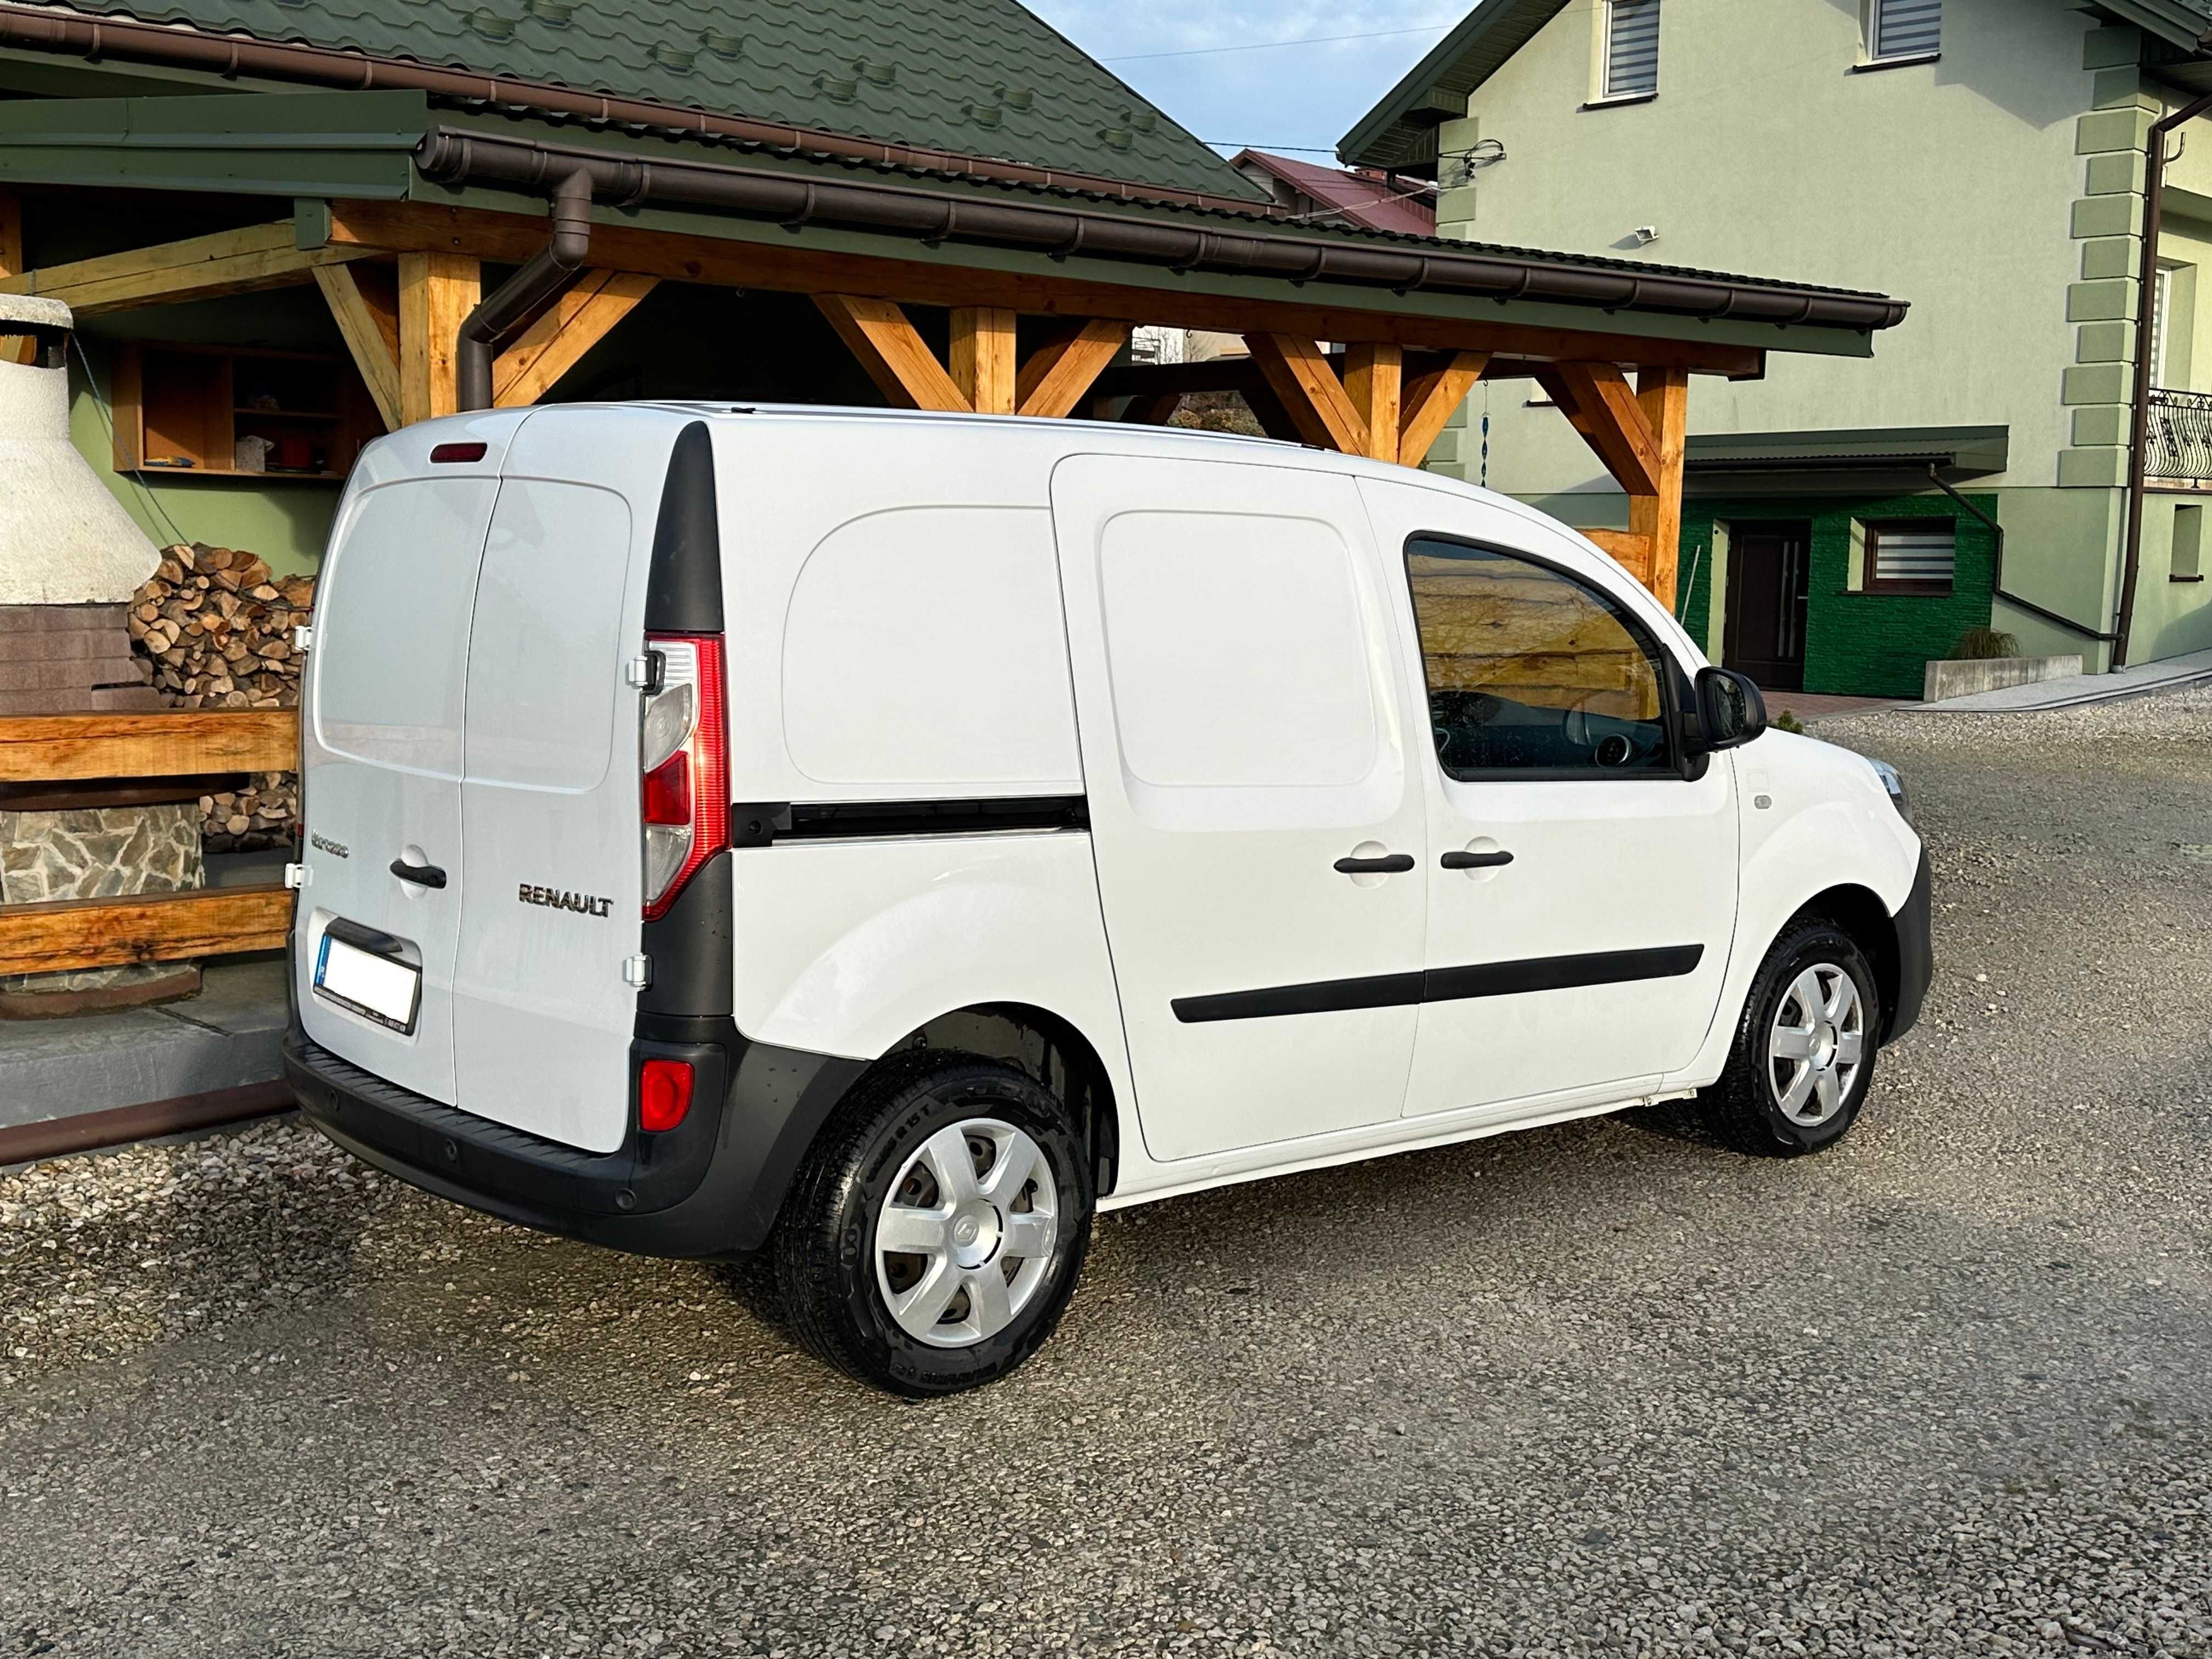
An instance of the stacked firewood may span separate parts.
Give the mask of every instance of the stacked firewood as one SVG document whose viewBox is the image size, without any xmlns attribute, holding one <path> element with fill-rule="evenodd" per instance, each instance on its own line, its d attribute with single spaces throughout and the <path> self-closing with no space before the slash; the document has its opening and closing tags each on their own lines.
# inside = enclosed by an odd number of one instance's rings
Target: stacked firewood
<svg viewBox="0 0 2212 1659">
<path fill-rule="evenodd" d="M 293 645 L 293 629 L 309 623 L 316 585 L 309 576 L 275 577 L 264 562 L 245 551 L 196 544 L 166 548 L 155 574 L 137 592 L 129 614 L 128 630 L 156 686 L 176 708 L 194 708 L 296 707 L 302 659 Z M 281 844 L 292 836 L 299 813 L 294 773 L 255 774 L 246 788 L 201 797 L 204 836 L 210 851 L 239 850 Z"/>
</svg>

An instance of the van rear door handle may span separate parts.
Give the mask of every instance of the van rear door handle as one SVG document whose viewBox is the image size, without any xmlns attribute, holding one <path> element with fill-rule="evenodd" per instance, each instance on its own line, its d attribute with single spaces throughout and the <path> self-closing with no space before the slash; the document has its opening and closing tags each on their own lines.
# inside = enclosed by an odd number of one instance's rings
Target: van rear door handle
<svg viewBox="0 0 2212 1659">
<path fill-rule="evenodd" d="M 1376 857 L 1346 856 L 1335 860 L 1334 867 L 1338 872 L 1350 874 L 1373 873 L 1403 873 L 1415 868 L 1415 860 L 1411 854 L 1393 854 Z"/>
<path fill-rule="evenodd" d="M 1503 849 L 1478 853 L 1462 850 L 1449 851 L 1441 855 L 1440 865 L 1445 870 L 1462 870 L 1502 866 L 1514 862 L 1514 854 Z"/>
<path fill-rule="evenodd" d="M 391 873 L 400 879 L 431 889 L 444 889 L 447 884 L 447 872 L 441 867 L 432 865 L 414 865 L 396 858 L 389 866 Z"/>
</svg>

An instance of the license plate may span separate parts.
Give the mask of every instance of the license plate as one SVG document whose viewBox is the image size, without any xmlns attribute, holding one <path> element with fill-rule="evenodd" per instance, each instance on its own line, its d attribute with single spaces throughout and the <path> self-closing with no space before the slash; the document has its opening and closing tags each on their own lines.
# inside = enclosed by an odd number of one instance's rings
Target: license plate
<svg viewBox="0 0 2212 1659">
<path fill-rule="evenodd" d="M 420 1002 L 420 970 L 406 963 L 358 948 L 326 933 L 322 939 L 313 979 L 317 995 L 371 1021 L 403 1034 L 412 1033 Z"/>
</svg>

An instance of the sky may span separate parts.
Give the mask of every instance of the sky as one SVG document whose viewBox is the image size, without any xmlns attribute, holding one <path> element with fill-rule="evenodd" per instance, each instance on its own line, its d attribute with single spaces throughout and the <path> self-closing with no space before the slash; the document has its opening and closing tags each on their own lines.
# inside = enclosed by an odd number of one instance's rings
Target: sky
<svg viewBox="0 0 2212 1659">
<path fill-rule="evenodd" d="M 1230 152 L 1245 145 L 1327 162 L 1339 138 L 1470 9 L 1474 0 L 1025 0 L 1033 10 L 1196 136 Z M 1212 50 L 1295 40 L 1316 43 L 1255 50 Z"/>
</svg>

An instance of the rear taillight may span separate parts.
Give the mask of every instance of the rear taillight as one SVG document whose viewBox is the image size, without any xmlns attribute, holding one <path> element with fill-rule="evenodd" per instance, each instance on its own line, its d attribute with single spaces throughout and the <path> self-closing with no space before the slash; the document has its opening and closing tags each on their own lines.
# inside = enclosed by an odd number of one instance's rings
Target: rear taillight
<svg viewBox="0 0 2212 1659">
<path fill-rule="evenodd" d="M 653 635 L 646 643 L 662 659 L 658 686 L 645 699 L 641 741 L 645 918 L 651 921 L 665 915 L 694 872 L 728 843 L 728 775 L 723 641 L 720 635 Z"/>
<path fill-rule="evenodd" d="M 641 1063 L 639 1078 L 639 1127 L 645 1131 L 665 1132 L 678 1127 L 687 1115 L 694 1091 L 695 1075 L 691 1062 L 662 1058 L 648 1058 Z"/>
</svg>

